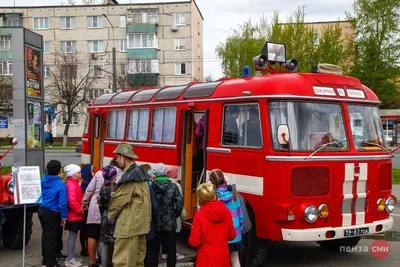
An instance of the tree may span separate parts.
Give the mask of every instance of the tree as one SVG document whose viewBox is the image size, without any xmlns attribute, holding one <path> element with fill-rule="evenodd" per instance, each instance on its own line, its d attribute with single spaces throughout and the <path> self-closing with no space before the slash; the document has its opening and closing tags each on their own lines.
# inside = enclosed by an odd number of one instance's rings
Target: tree
<svg viewBox="0 0 400 267">
<path fill-rule="evenodd" d="M 48 95 L 48 101 L 58 109 L 57 115 L 66 116 L 64 133 L 63 146 L 66 147 L 68 143 L 68 135 L 71 123 L 75 116 L 81 112 L 86 103 L 87 95 L 88 90 L 91 88 L 95 80 L 95 77 L 101 70 L 91 68 L 86 65 L 80 65 L 79 62 L 82 62 L 76 54 L 66 53 L 61 52 L 55 54 L 55 60 L 54 69 L 51 70 L 51 81 L 48 87 L 50 91 Z"/>
<path fill-rule="evenodd" d="M 400 56 L 400 1 L 396 0 L 355 0 L 353 7 L 354 14 L 347 14 L 349 20 L 352 20 L 356 33 L 355 50 L 355 66 L 353 71 L 353 75 L 361 80 L 367 86 L 373 90 L 381 100 L 383 108 L 395 108 L 399 106 L 400 102 L 398 80 L 400 76 L 399 58 Z"/>
<path fill-rule="evenodd" d="M 210 82 L 214 81 L 214 79 L 212 75 L 210 74 L 206 76 L 205 79 L 206 82 Z"/>
<path fill-rule="evenodd" d="M 8 76 L 0 75 L 0 115 L 9 115 L 13 110 L 13 105 L 12 101 L 13 97 L 13 90 L 12 79 Z"/>
</svg>

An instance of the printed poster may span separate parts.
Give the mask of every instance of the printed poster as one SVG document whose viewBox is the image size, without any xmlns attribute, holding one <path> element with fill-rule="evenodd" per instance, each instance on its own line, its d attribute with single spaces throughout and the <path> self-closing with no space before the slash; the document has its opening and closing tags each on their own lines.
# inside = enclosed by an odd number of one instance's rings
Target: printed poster
<svg viewBox="0 0 400 267">
<path fill-rule="evenodd" d="M 41 50 L 33 48 L 29 46 L 26 46 L 26 84 L 27 96 L 41 97 L 41 83 L 42 79 L 41 66 Z"/>
<path fill-rule="evenodd" d="M 43 129 L 41 125 L 42 121 L 42 106 L 40 102 L 36 101 L 28 100 L 27 103 L 28 120 L 27 129 L 27 147 L 29 148 L 33 148 L 42 147 L 42 139 L 41 141 L 42 136 L 41 134 Z"/>
<path fill-rule="evenodd" d="M 15 204 L 29 204 L 40 203 L 42 199 L 40 170 L 38 166 L 29 166 L 25 167 L 12 167 L 12 174 L 14 186 L 14 198 Z"/>
</svg>

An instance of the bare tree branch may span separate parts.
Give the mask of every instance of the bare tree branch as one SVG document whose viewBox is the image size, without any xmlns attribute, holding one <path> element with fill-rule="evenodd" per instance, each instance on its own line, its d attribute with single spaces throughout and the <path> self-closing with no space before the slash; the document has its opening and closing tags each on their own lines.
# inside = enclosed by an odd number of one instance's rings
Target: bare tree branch
<svg viewBox="0 0 400 267">
<path fill-rule="evenodd" d="M 12 79 L 8 76 L 0 75 L 0 115 L 6 115 L 10 114 L 13 110 L 12 103 L 13 94 Z"/>
</svg>

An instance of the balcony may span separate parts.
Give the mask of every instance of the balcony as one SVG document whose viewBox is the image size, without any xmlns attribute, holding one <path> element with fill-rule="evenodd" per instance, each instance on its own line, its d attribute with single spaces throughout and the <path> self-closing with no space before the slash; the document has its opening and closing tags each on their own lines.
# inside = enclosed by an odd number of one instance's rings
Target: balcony
<svg viewBox="0 0 400 267">
<path fill-rule="evenodd" d="M 8 61 L 12 60 L 12 52 L 10 51 L 0 51 L 0 60 L 3 61 Z"/>
<path fill-rule="evenodd" d="M 140 86 L 157 85 L 158 83 L 158 79 L 159 73 L 138 73 L 136 74 L 127 74 L 127 79 L 130 86 Z"/>
<path fill-rule="evenodd" d="M 157 53 L 156 48 L 143 48 L 139 49 L 127 49 L 127 55 L 128 59 L 156 59 L 157 57 Z"/>
<path fill-rule="evenodd" d="M 0 25 L 0 36 L 12 36 L 12 28 L 2 28 Z"/>
<path fill-rule="evenodd" d="M 126 30 L 128 34 L 133 33 L 156 33 L 156 28 L 157 28 L 155 23 L 136 23 L 132 24 L 127 24 L 126 26 Z"/>
</svg>

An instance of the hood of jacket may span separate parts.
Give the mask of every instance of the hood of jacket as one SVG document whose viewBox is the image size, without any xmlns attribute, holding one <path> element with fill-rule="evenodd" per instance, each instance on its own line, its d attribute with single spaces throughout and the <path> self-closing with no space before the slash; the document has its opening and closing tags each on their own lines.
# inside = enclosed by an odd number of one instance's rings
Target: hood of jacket
<svg viewBox="0 0 400 267">
<path fill-rule="evenodd" d="M 227 186 L 226 185 L 222 185 L 217 187 L 216 192 L 218 196 L 218 199 L 224 202 L 225 203 L 227 203 L 231 201 L 233 196 L 232 197 L 232 192 L 228 190 Z"/>
<path fill-rule="evenodd" d="M 226 214 L 224 211 L 226 208 L 223 202 L 221 201 L 215 200 L 217 201 L 212 201 L 208 202 L 201 207 L 201 211 L 206 218 L 213 223 L 221 223 L 225 220 Z"/>
<path fill-rule="evenodd" d="M 147 180 L 147 177 L 145 171 L 134 163 L 130 166 L 129 167 L 122 176 L 118 184 L 121 184 L 129 182 L 142 182 Z"/>
<path fill-rule="evenodd" d="M 60 176 L 56 175 L 53 175 L 45 174 L 42 178 L 41 184 L 44 189 L 49 189 L 53 188 L 56 184 L 57 182 L 61 180 Z"/>
<path fill-rule="evenodd" d="M 81 171 L 82 177 L 85 181 L 90 182 L 93 177 L 91 170 L 92 165 L 91 164 L 87 164 L 83 167 L 82 167 Z"/>
<path fill-rule="evenodd" d="M 171 180 L 167 177 L 157 177 L 152 183 L 152 187 L 155 193 L 158 194 L 166 192 L 172 185 L 172 184 Z"/>
</svg>

